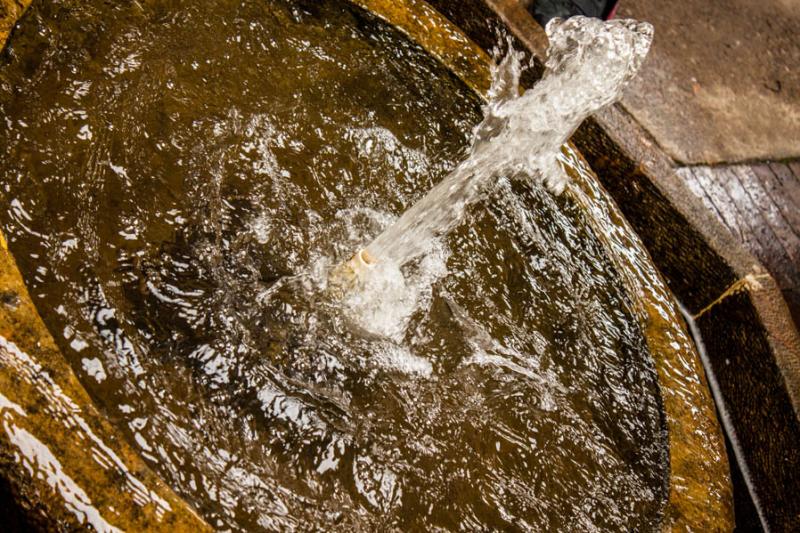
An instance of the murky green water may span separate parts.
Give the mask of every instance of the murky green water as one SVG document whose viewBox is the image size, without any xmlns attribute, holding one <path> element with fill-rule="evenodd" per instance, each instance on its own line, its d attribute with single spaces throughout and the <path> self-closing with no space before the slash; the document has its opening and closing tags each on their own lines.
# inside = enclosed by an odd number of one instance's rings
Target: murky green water
<svg viewBox="0 0 800 533">
<path fill-rule="evenodd" d="M 435 266 L 444 271 L 398 339 L 366 334 L 314 287 L 326 270 L 361 248 L 463 158 L 472 125 L 480 119 L 479 102 L 445 71 L 402 37 L 341 1 L 165 1 L 113 2 L 91 1 L 36 2 L 0 59 L 0 180 L 3 228 L 42 315 L 87 389 L 153 468 L 215 527 L 251 530 L 319 529 L 404 530 L 456 529 L 599 530 L 655 529 L 666 498 L 666 439 L 654 371 L 617 275 L 576 207 L 540 188 L 504 180 L 424 265 L 409 265 L 409 280 Z"/>
</svg>

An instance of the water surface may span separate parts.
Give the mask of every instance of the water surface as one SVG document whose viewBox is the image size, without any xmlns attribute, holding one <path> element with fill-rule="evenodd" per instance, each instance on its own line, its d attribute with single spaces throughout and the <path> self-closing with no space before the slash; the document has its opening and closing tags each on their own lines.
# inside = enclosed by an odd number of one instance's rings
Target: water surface
<svg viewBox="0 0 800 533">
<path fill-rule="evenodd" d="M 321 291 L 326 272 L 375 237 L 465 157 L 472 127 L 481 119 L 479 100 L 404 37 L 340 1 L 114 1 L 35 2 L 0 60 L 2 226 L 40 312 L 87 390 L 158 474 L 215 527 L 241 530 L 330 529 L 445 529 L 610 530 L 655 529 L 666 498 L 666 441 L 655 372 L 617 273 L 577 207 L 537 185 L 505 177 L 428 256 L 403 267 L 408 280 L 420 280 L 419 305 L 401 329 L 380 335 L 364 330 Z M 434 270 L 438 281 L 426 287 L 423 277 Z"/>
</svg>

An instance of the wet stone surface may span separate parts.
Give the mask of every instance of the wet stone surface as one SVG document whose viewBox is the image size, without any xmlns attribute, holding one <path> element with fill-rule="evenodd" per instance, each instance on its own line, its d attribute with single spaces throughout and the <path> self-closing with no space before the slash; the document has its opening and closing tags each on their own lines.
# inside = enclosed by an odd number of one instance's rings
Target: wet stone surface
<svg viewBox="0 0 800 533">
<path fill-rule="evenodd" d="M 15 24 L 30 4 L 32 0 L 0 0 L 0 50 L 2 50 L 7 39 Z"/>
</svg>

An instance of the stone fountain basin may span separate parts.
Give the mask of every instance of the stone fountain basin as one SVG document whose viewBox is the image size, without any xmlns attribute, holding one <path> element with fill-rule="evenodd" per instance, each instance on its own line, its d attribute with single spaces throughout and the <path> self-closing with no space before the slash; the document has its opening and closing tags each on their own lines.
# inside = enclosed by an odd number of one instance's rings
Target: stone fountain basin
<svg viewBox="0 0 800 533">
<path fill-rule="evenodd" d="M 93 524 L 96 530 L 106 528 L 105 517 L 122 529 L 179 531 L 210 528 L 152 472 L 96 408 L 56 346 L 29 297 L 16 265 L 3 240 L 0 252 L 3 304 L 0 314 L 0 399 L 6 432 L 0 443 L 0 466 L 4 472 L 0 493 L 9 516 L 20 525 L 32 525 L 49 529 L 57 526 Z M 633 301 L 658 374 L 669 439 L 670 480 L 668 501 L 662 525 L 664 529 L 732 529 L 732 496 L 724 444 L 700 359 L 681 320 L 677 305 L 643 244 L 575 147 L 565 146 L 566 168 L 577 184 L 568 191 L 574 201 L 583 206 L 599 238 L 605 243 Z M 489 85 L 490 56 L 463 31 L 423 1 L 354 0 L 353 2 L 395 26 L 441 62 L 477 94 L 484 95 Z M 482 20 L 498 20 L 479 16 L 481 9 L 496 13 L 494 4 L 473 2 L 474 10 L 465 9 L 460 24 L 471 36 L 480 36 Z M 543 34 L 534 32 L 521 41 L 529 50 L 541 52 Z M 40 441 L 51 452 L 52 459 L 32 451 Z M 687 380 L 670 371 L 676 367 L 692 369 Z M 88 460 L 87 451 L 106 460 Z M 52 404 L 57 404 L 59 416 L 52 416 Z M 113 507 L 113 515 L 96 511 Z M 30 455 L 21 451 L 26 444 Z"/>
</svg>

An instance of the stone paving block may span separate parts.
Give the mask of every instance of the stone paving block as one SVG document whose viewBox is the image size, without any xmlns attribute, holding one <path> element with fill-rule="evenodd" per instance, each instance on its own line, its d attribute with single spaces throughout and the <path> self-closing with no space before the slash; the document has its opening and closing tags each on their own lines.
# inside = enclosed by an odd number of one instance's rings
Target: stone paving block
<svg viewBox="0 0 800 533">
<path fill-rule="evenodd" d="M 655 27 L 655 38 L 648 60 L 624 98 L 623 105 L 673 159 L 686 164 L 730 163 L 763 159 L 778 160 L 800 156 L 800 42 L 797 36 L 800 25 L 800 0 L 766 0 L 755 2 L 748 0 L 666 2 L 662 0 L 622 0 L 618 16 L 650 21 Z"/>
</svg>

